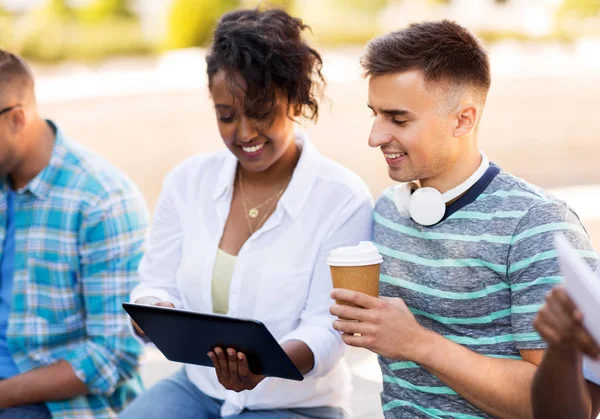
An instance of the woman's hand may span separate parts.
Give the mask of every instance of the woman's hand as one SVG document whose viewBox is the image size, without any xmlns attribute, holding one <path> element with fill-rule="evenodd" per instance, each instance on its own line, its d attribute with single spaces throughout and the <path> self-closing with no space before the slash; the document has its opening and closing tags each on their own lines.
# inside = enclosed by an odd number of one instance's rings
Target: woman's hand
<svg viewBox="0 0 600 419">
<path fill-rule="evenodd" d="M 140 298 L 134 302 L 135 304 L 150 305 L 158 306 L 160 307 L 175 308 L 174 304 L 170 302 L 161 300 L 155 297 L 148 296 Z M 132 318 L 132 324 L 136 332 L 139 336 L 144 337 L 145 333 Z"/>
<path fill-rule="evenodd" d="M 242 352 L 238 352 L 231 348 L 226 351 L 218 347 L 207 354 L 214 365 L 219 383 L 224 386 L 227 390 L 231 390 L 237 392 L 254 389 L 266 376 L 253 374 L 249 368 L 246 356 Z"/>
</svg>

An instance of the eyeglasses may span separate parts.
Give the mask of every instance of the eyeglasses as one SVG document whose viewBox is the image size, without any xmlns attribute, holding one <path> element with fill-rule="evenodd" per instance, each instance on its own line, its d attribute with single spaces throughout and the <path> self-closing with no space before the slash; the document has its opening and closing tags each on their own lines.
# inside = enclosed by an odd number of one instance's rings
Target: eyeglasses
<svg viewBox="0 0 600 419">
<path fill-rule="evenodd" d="M 16 105 L 8 107 L 7 107 L 1 110 L 0 111 L 0 115 L 2 115 L 13 110 L 14 109 L 20 106 L 21 105 Z"/>
</svg>

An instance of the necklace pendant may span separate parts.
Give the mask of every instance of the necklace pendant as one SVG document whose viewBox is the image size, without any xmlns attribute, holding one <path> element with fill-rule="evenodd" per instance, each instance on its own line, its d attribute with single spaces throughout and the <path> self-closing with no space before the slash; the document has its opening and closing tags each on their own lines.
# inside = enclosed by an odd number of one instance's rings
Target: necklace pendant
<svg viewBox="0 0 600 419">
<path fill-rule="evenodd" d="M 249 210 L 248 215 L 252 218 L 256 218 L 259 214 L 259 213 L 258 209 L 254 208 L 253 208 Z"/>
</svg>

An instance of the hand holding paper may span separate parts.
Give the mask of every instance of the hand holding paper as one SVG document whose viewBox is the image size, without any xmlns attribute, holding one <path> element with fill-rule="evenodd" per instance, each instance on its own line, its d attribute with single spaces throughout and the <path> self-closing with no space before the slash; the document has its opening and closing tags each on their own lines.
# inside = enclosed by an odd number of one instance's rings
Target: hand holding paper
<svg viewBox="0 0 600 419">
<path fill-rule="evenodd" d="M 542 337 L 551 345 L 561 349 L 570 350 L 572 349 L 580 351 L 592 358 L 597 359 L 600 354 L 600 348 L 593 338 L 585 328 L 583 322 L 583 314 L 580 312 L 563 287 L 557 287 L 550 292 L 546 299 L 546 304 L 539 312 L 534 321 L 534 325 Z"/>
<path fill-rule="evenodd" d="M 570 300 L 565 299 L 560 290 L 550 294 L 549 300 L 560 299 L 562 307 L 569 311 L 569 302 L 573 303 L 571 312 L 574 323 L 561 323 L 561 327 L 572 327 L 571 336 L 574 336 L 584 354 L 597 360 L 598 354 L 598 344 L 600 340 L 600 280 L 588 265 L 577 253 L 566 238 L 562 235 L 556 235 L 555 240 L 556 248 L 558 252 L 561 270 L 565 278 L 564 286 Z M 587 366 L 595 373 L 600 373 L 600 361 L 588 359 Z M 559 322 L 555 315 L 554 321 Z"/>
</svg>

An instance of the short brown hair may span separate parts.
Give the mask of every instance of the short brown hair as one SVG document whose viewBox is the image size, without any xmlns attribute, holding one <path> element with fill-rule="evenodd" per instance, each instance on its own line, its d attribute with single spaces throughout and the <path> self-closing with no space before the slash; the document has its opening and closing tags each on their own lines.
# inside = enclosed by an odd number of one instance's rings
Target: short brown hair
<svg viewBox="0 0 600 419">
<path fill-rule="evenodd" d="M 12 53 L 0 49 L 0 99 L 4 100 L 11 96 L 16 96 L 19 100 L 23 100 L 26 96 L 32 92 L 34 84 L 32 72 L 26 62 L 18 56 Z"/>
<path fill-rule="evenodd" d="M 490 66 L 487 54 L 477 38 L 468 30 L 454 22 L 445 20 L 441 21 L 412 24 L 406 29 L 394 32 L 372 40 L 368 45 L 366 53 L 361 59 L 361 64 L 364 70 L 364 76 L 369 77 L 417 70 L 423 73 L 426 82 L 440 82 L 460 86 L 468 85 L 479 88 L 487 93 L 491 83 Z"/>
</svg>

